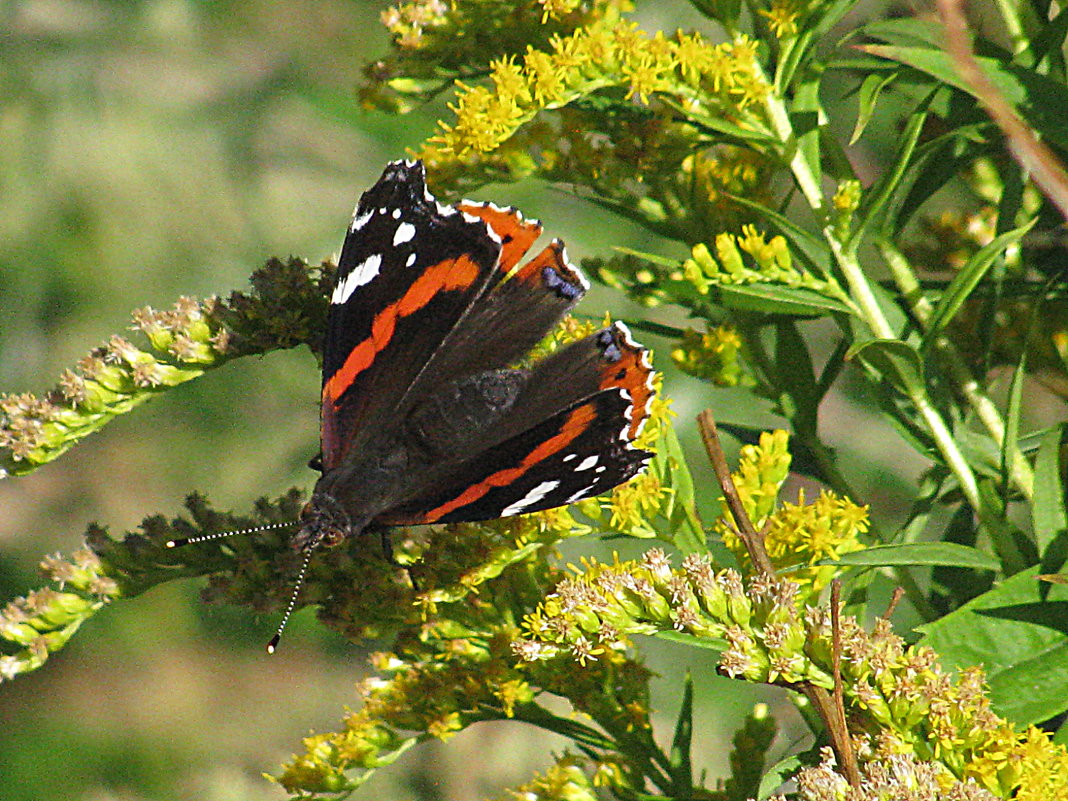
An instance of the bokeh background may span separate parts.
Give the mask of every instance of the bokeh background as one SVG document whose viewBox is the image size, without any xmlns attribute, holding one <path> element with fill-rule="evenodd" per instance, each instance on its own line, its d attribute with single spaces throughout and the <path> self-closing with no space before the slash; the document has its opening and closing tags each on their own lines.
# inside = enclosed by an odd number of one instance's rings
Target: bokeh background
<svg viewBox="0 0 1068 801">
<path fill-rule="evenodd" d="M 361 66 L 388 46 L 377 16 L 387 4 L 365 0 L 304 0 L 233 2 L 28 0 L 0 3 L 0 390 L 43 392 L 88 349 L 128 327 L 132 308 L 169 306 L 179 295 L 223 294 L 246 285 L 247 276 L 269 256 L 299 255 L 313 262 L 336 253 L 357 195 L 376 179 L 384 164 L 431 134 L 444 103 L 399 120 L 359 110 L 354 94 Z M 308 732 L 337 727 L 373 643 L 349 644 L 317 624 L 310 609 L 296 615 L 278 654 L 268 659 L 262 648 L 278 620 L 200 603 L 198 581 L 168 584 L 98 614 L 44 669 L 0 686 L 0 796 L 4 801 L 282 798 L 260 774 L 275 770 Z M 35 566 L 44 554 L 77 548 L 87 524 L 96 520 L 117 533 L 134 528 L 145 514 L 178 514 L 184 494 L 203 491 L 219 509 L 247 510 L 255 498 L 315 481 L 305 462 L 317 451 L 318 377 L 313 357 L 304 349 L 235 362 L 116 421 L 59 460 L 22 479 L 0 482 L 0 589 L 5 600 L 41 585 Z M 518 725 L 479 725 L 448 743 L 420 747 L 365 788 L 367 798 L 465 799 L 496 796 L 545 765 L 563 743 Z M 668 739 L 682 670 L 693 670 L 697 687 L 696 762 L 722 776 L 733 723 L 758 699 L 792 719 L 785 699 L 715 677 L 713 656 L 657 642 L 648 650 L 651 667 L 663 675 L 653 699 Z M 904 514 L 900 499 L 920 468 L 903 447 L 887 452 L 886 439 L 845 391 L 825 407 L 825 426 L 845 465 L 866 465 L 859 485 L 889 526 Z M 518 206 L 567 240 L 572 257 L 606 253 L 615 244 L 682 255 L 553 186 L 488 186 L 479 198 Z M 711 404 L 723 420 L 773 426 L 774 418 L 739 391 L 715 390 L 669 370 L 667 383 L 699 481 L 710 487 L 691 422 L 697 410 Z M 645 316 L 615 292 L 593 290 L 581 309 L 590 315 Z M 670 29 L 695 22 L 681 1 L 644 15 L 647 25 Z M 794 747 L 801 730 L 787 727 L 773 753 Z M 880 132 L 873 128 L 874 149 L 856 152 L 877 169 Z M 667 368 L 666 342 L 642 338 L 661 353 L 658 365 Z M 651 314 L 681 325 L 669 309 Z M 867 13 L 884 14 L 887 4 L 873 3 Z"/>
</svg>

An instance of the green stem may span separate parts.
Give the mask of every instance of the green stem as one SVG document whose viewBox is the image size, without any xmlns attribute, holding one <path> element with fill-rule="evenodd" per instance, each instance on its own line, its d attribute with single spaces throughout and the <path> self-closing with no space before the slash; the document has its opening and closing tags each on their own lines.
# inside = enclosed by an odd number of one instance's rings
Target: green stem
<svg viewBox="0 0 1068 801">
<path fill-rule="evenodd" d="M 851 295 L 860 308 L 862 318 L 874 336 L 881 339 L 898 339 L 879 305 L 873 289 L 857 260 L 855 250 L 844 246 L 832 225 L 824 224 L 822 232 L 831 249 L 837 264 L 849 286 Z M 951 430 L 925 392 L 914 389 L 906 393 L 926 424 L 927 428 L 947 465 L 957 478 L 963 493 L 974 510 L 980 510 L 980 499 L 977 480 L 969 464 L 954 440 Z M 826 216 L 819 177 L 813 174 L 799 149 L 795 147 L 789 163 L 799 187 L 818 219 L 824 220 Z M 792 147 L 796 140 L 785 105 L 781 97 L 770 91 L 765 99 L 765 107 L 772 126 L 784 147 Z"/>
<path fill-rule="evenodd" d="M 995 404 L 985 393 L 954 345 L 947 337 L 939 336 L 934 343 L 934 349 L 944 357 L 951 378 L 964 398 L 1000 449 L 1005 448 L 1005 424 Z M 909 304 L 916 319 L 926 328 L 932 309 L 931 304 L 923 294 L 913 271 L 905 256 L 891 242 L 884 240 L 878 243 L 881 252 L 891 271 L 893 279 Z M 1017 488 L 1028 500 L 1033 499 L 1034 477 L 1030 464 L 1019 449 L 1016 443 L 1009 443 L 1010 477 Z"/>
</svg>

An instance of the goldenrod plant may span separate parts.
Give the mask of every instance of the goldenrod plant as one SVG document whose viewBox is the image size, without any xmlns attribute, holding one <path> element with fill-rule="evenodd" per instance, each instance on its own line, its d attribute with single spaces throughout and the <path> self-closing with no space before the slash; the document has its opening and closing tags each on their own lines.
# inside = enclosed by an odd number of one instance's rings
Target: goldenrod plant
<svg viewBox="0 0 1068 801">
<path fill-rule="evenodd" d="M 698 428 L 672 411 L 673 377 L 656 377 L 661 390 L 639 445 L 656 453 L 646 472 L 608 495 L 545 512 L 482 523 L 393 530 L 393 561 L 374 557 L 364 537 L 315 553 L 299 600 L 342 637 L 383 643 L 338 730 L 309 736 L 272 780 L 299 799 L 346 796 L 422 741 L 442 740 L 483 721 L 521 721 L 569 740 L 546 769 L 504 797 L 531 799 L 1037 800 L 1068 798 L 1068 659 L 1064 405 L 1068 397 L 1068 273 L 1065 266 L 1066 13 L 1041 1 L 991 4 L 981 30 L 962 27 L 959 3 L 941 0 L 938 17 L 898 17 L 852 26 L 848 0 L 703 0 L 656 4 L 614 0 L 414 0 L 382 11 L 390 51 L 364 66 L 358 96 L 368 113 L 404 114 L 446 94 L 448 111 L 412 155 L 424 161 L 433 191 L 449 200 L 501 182 L 562 187 L 623 219 L 649 247 L 603 247 L 584 263 L 588 275 L 632 302 L 629 324 L 654 343 L 660 370 L 670 363 L 705 387 L 730 387 L 780 424 L 720 423 L 744 444 L 731 472 L 712 415 L 702 414 L 699 432 L 718 481 L 699 479 L 678 438 Z M 0 399 L 3 470 L 10 482 L 59 456 L 120 414 L 225 362 L 303 344 L 319 354 L 334 267 L 274 260 L 253 276 L 254 292 L 135 313 L 141 344 L 118 335 L 88 355 L 42 398 L 16 394 Z M 276 613 L 285 606 L 300 559 L 283 527 L 168 550 L 171 540 L 292 522 L 306 495 L 297 489 L 244 515 L 220 514 L 200 494 L 188 498 L 186 518 L 150 517 L 120 539 L 94 525 L 69 560 L 51 555 L 42 565 L 51 586 L 9 603 L 0 622 L 2 681 L 41 667 L 89 616 L 169 580 L 206 576 L 208 599 Z M 773 747 L 778 722 L 764 705 L 737 723 L 729 776 L 707 777 L 694 750 L 695 708 L 691 678 L 673 674 L 679 710 L 673 732 L 657 729 L 643 650 L 657 638 L 718 653 L 717 672 L 736 681 L 774 686 L 796 702 L 812 735 L 787 753 Z M 856 465 L 839 462 L 820 410 L 841 386 L 895 433 L 891 445 L 925 464 L 907 511 L 893 518 L 869 510 Z M 606 538 L 643 554 L 560 559 L 559 546 L 577 538 Z M 878 137 L 891 154 L 877 173 L 850 157 L 864 137 Z M 536 350 L 542 354 L 593 329 L 573 318 Z M 832 92 L 855 99 L 854 120 L 830 119 L 825 106 Z M 658 30 L 647 22 L 686 9 L 688 28 Z"/>
</svg>

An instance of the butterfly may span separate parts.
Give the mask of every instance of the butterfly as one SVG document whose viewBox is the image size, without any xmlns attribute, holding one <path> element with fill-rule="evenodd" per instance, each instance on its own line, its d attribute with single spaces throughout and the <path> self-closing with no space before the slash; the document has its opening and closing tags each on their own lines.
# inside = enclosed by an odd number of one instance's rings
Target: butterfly
<svg viewBox="0 0 1068 801">
<path fill-rule="evenodd" d="M 588 282 L 568 260 L 563 244 L 555 239 L 521 265 L 543 228 L 514 209 L 483 203 L 440 204 L 427 190 L 424 167 L 419 161 L 394 161 L 360 199 L 344 241 L 329 309 L 323 355 L 320 475 L 291 544 L 306 556 L 297 580 L 298 589 L 312 552 L 367 531 L 422 524 L 480 521 L 554 508 L 605 492 L 640 472 L 652 454 L 633 445 L 647 417 L 655 389 L 647 351 L 617 322 L 560 349 L 531 366 L 517 366 L 588 290 Z M 295 590 L 281 626 L 295 605 Z"/>
</svg>

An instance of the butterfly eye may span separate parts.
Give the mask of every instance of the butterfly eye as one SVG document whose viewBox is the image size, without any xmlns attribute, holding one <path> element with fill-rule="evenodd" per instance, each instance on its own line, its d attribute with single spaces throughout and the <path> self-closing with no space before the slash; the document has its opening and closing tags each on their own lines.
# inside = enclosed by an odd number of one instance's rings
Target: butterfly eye
<svg viewBox="0 0 1068 801">
<path fill-rule="evenodd" d="M 341 543 L 346 538 L 346 530 L 340 527 L 332 526 L 322 531 L 320 542 L 324 547 L 334 547 Z"/>
<path fill-rule="evenodd" d="M 299 519 L 301 523 L 307 523 L 311 521 L 314 511 L 312 504 L 309 502 L 303 506 L 299 514 Z"/>
</svg>

